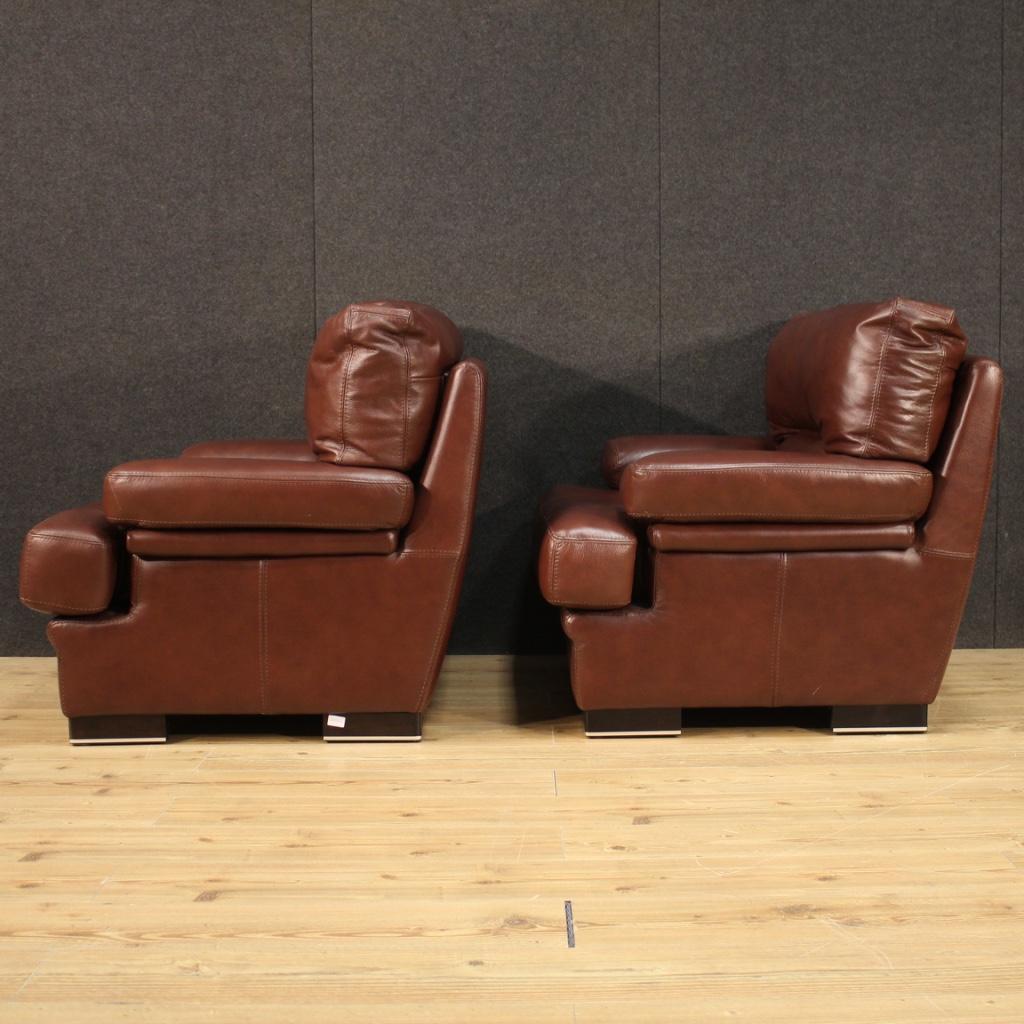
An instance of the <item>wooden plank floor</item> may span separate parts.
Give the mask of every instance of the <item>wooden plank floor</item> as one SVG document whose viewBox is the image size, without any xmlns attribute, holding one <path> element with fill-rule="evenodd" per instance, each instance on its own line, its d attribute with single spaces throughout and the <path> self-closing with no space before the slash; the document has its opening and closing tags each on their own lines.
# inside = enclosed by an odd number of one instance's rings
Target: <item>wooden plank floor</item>
<svg viewBox="0 0 1024 1024">
<path fill-rule="evenodd" d="M 1020 755 L 1024 714 L 1024 651 L 957 651 L 926 736 L 841 737 L 787 723 L 690 728 L 677 739 L 585 740 L 559 671 L 511 672 L 507 659 L 450 659 L 420 745 L 329 745 L 309 737 L 198 735 L 165 746 L 70 749 L 57 703 L 53 660 L 0 660 L 0 871 L 0 1020 L 16 1022 L 360 1022 L 514 1022 L 576 1024 L 737 1020 L 810 1024 L 956 1021 L 1010 1024 L 1024 1020 L 1024 774 Z M 565 900 L 573 901 L 577 946 L 566 944 Z"/>
</svg>

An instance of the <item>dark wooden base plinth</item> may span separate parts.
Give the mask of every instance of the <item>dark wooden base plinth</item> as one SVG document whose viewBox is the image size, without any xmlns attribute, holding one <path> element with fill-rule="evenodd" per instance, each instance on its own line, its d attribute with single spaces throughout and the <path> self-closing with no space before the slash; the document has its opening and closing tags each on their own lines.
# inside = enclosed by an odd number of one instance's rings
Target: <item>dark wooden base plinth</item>
<svg viewBox="0 0 1024 1024">
<path fill-rule="evenodd" d="M 323 715 L 323 740 L 331 742 L 416 742 L 422 739 L 422 715 L 415 713 L 391 712 L 360 712 L 344 714 Z"/>
<path fill-rule="evenodd" d="M 162 715 L 114 715 L 77 717 L 68 719 L 70 743 L 75 746 L 158 743 L 167 742 L 166 717 Z"/>
<path fill-rule="evenodd" d="M 593 710 L 583 712 L 586 736 L 593 738 L 660 736 L 676 736 L 681 734 L 682 711 L 678 708 L 668 709 L 627 709 Z"/>
<path fill-rule="evenodd" d="M 834 734 L 898 733 L 922 733 L 928 730 L 928 705 L 873 705 L 871 706 L 837 706 L 832 708 L 832 730 Z"/>
</svg>

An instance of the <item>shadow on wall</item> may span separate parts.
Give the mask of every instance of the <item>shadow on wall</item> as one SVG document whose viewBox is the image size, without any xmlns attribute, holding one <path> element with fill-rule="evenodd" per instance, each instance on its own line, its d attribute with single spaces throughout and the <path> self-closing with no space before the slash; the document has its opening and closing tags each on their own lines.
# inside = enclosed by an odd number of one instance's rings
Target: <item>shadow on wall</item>
<svg viewBox="0 0 1024 1024">
<path fill-rule="evenodd" d="M 513 652 L 524 655 L 562 654 L 566 649 L 557 611 L 541 599 L 536 579 L 537 506 L 544 493 L 558 482 L 603 486 L 598 468 L 605 440 L 622 434 L 669 433 L 759 433 L 765 430 L 762 391 L 764 355 L 779 325 L 769 324 L 745 336 L 679 344 L 662 356 L 664 409 L 658 406 L 656 361 L 625 352 L 619 362 L 622 384 L 600 380 L 582 370 L 563 365 L 486 332 L 471 328 L 463 330 L 468 353 L 485 361 L 489 375 L 487 431 L 475 530 L 466 579 L 451 646 L 452 653 Z"/>
<path fill-rule="evenodd" d="M 787 321 L 773 321 L 739 336 L 713 336 L 675 344 L 667 338 L 662 358 L 662 433 L 693 433 L 759 435 L 767 430 L 764 402 L 765 362 L 770 343 Z"/>
</svg>

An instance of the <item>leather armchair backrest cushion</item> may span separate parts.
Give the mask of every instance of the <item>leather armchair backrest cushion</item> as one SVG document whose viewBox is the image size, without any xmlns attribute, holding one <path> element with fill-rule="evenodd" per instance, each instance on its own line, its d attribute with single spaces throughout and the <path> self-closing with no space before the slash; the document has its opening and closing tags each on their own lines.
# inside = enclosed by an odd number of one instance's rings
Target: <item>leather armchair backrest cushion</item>
<svg viewBox="0 0 1024 1024">
<path fill-rule="evenodd" d="M 949 407 L 954 379 L 968 345 L 952 309 L 899 298 L 884 302 L 846 305 L 793 317 L 773 340 L 768 354 L 765 392 L 768 421 L 777 445 L 799 434 L 819 434 L 826 452 L 863 457 L 927 462 L 936 447 Z"/>
<path fill-rule="evenodd" d="M 445 372 L 461 358 L 463 345 L 459 330 L 442 312 L 413 302 L 377 301 L 350 305 L 326 321 L 317 335 L 308 368 L 305 407 L 308 439 L 314 451 L 321 461 L 339 464 L 407 470 L 420 459 L 428 441 Z"/>
</svg>

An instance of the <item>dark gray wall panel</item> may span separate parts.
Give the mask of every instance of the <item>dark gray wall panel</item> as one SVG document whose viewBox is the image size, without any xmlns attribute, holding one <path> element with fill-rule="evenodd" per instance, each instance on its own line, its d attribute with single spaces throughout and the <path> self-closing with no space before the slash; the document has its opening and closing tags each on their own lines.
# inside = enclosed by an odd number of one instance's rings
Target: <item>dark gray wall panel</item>
<svg viewBox="0 0 1024 1024">
<path fill-rule="evenodd" d="M 9 474 L 0 544 L 8 584 L 0 628 L 0 653 L 46 653 L 41 620 L 13 602 L 16 558 L 23 531 L 42 515 L 96 496 L 104 470 L 121 459 L 170 453 L 200 436 L 298 435 L 304 367 L 314 322 L 353 298 L 396 294 L 430 302 L 452 314 L 492 373 L 489 433 L 476 536 L 453 651 L 563 650 L 556 617 L 538 598 L 532 573 L 535 500 L 555 481 L 594 481 L 601 444 L 609 434 L 655 430 L 759 431 L 762 359 L 773 330 L 795 310 L 897 291 L 956 305 L 976 351 L 1002 356 L 1009 375 L 998 483 L 961 644 L 1024 644 L 1024 455 L 1017 441 L 1024 429 L 1023 7 L 1014 1 L 666 0 L 386 0 L 252 0 L 248 2 L 85 0 L 71 4 L 8 0 L 0 11 L 0 336 L 6 371 L 0 384 L 0 454 Z"/>
<path fill-rule="evenodd" d="M 465 331 L 469 353 L 485 359 L 491 377 L 486 455 L 471 561 L 453 643 L 455 651 L 563 649 L 556 613 L 541 603 L 533 576 L 533 523 L 538 499 L 553 482 L 595 480 L 603 439 L 618 432 L 652 430 L 657 424 L 657 32 L 657 3 L 544 0 L 472 3 L 427 2 L 317 3 L 314 8 L 317 269 L 319 317 L 356 298 L 414 297 L 444 309 Z"/>
<path fill-rule="evenodd" d="M 1 534 L 6 613 L 0 617 L 0 649 L 7 653 L 46 653 L 42 618 L 16 606 L 16 560 L 23 532 L 42 516 L 98 496 L 104 470 L 123 459 L 168 454 L 201 437 L 296 433 L 301 429 L 302 377 L 313 325 L 311 114 L 308 5 L 297 3 L 131 2 L 5 3 L 0 47 L 0 126 L 5 144 L 1 169 L 0 330 L 5 362 L 0 401 L 0 442 L 8 487 Z"/>
<path fill-rule="evenodd" d="M 765 349 L 778 325 L 798 310 L 902 294 L 955 306 L 976 352 L 998 355 L 999 297 L 1000 1 L 908 0 L 766 2 L 662 4 L 662 201 L 663 413 L 665 427 L 723 432 L 763 430 L 761 379 Z M 994 502 L 959 643 L 991 645 L 994 625 L 995 513 Z"/>
<path fill-rule="evenodd" d="M 1004 5 L 1004 57 L 1002 219 L 1002 358 L 1006 379 L 998 482 L 999 524 L 996 646 L 1024 646 L 1024 265 L 1024 4 L 1007 0 Z"/>
</svg>

